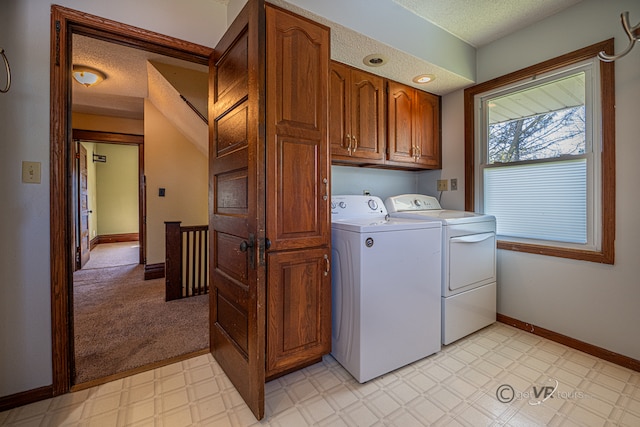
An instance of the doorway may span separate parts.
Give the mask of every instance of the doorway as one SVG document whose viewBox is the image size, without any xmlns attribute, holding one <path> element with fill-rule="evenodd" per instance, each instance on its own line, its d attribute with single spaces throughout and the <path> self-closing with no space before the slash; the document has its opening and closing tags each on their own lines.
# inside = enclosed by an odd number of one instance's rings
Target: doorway
<svg viewBox="0 0 640 427">
<path fill-rule="evenodd" d="M 145 216 L 146 204 L 144 162 L 144 135 L 138 135 L 77 129 L 74 127 L 72 134 L 72 143 L 75 154 L 73 181 L 73 193 L 75 210 L 74 223 L 75 266 L 74 271 L 82 269 L 90 260 L 91 252 L 98 244 L 124 242 L 136 242 L 139 250 L 135 262 L 139 264 L 145 264 L 145 246 L 146 238 Z M 98 209 L 98 199 L 102 199 L 100 205 L 105 208 L 100 216 Z"/>
<path fill-rule="evenodd" d="M 73 367 L 73 322 L 71 317 L 73 298 L 71 291 L 75 258 L 74 231 L 73 220 L 74 216 L 72 175 L 74 156 L 71 120 L 71 101 L 72 35 L 77 34 L 95 38 L 204 65 L 207 64 L 212 49 L 83 13 L 78 11 L 54 5 L 52 11 L 51 39 L 52 43 L 51 68 L 51 137 L 50 142 L 51 208 L 51 271 L 52 323 L 53 395 L 66 393 L 71 390 Z"/>
</svg>

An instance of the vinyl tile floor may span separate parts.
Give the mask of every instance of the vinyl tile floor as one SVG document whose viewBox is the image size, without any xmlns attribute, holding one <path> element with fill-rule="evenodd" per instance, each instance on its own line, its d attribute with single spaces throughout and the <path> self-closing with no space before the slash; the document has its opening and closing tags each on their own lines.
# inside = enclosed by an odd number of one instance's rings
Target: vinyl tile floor
<svg viewBox="0 0 640 427">
<path fill-rule="evenodd" d="M 633 371 L 500 323 L 495 324 L 444 348 L 441 352 L 361 385 L 329 355 L 322 362 L 267 383 L 265 391 L 265 419 L 257 421 L 211 355 L 201 356 L 81 391 L 67 394 L 0 413 L 0 425 L 23 426 L 266 426 L 462 426 L 640 426 L 640 372 Z"/>
</svg>

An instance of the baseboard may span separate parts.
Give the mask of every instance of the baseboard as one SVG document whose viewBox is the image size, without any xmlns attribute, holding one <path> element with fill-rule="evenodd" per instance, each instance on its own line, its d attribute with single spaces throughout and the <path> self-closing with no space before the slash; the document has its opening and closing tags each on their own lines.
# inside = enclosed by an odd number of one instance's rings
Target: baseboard
<svg viewBox="0 0 640 427">
<path fill-rule="evenodd" d="M 111 243 L 128 242 L 139 241 L 139 233 L 121 233 L 123 234 L 118 234 L 100 235 L 93 240 L 97 240 L 97 244 Z"/>
<path fill-rule="evenodd" d="M 3 397 L 0 397 L 0 412 L 1 412 L 18 407 L 53 397 L 53 386 L 47 386 Z"/>
<path fill-rule="evenodd" d="M 497 321 L 548 339 L 602 359 L 632 370 L 640 372 L 640 361 L 605 349 L 543 328 L 497 313 Z"/>
<path fill-rule="evenodd" d="M 99 236 L 97 236 L 90 240 L 90 250 L 96 249 L 94 248 L 100 243 L 99 240 Z"/>
<path fill-rule="evenodd" d="M 149 264 L 145 265 L 144 272 L 144 280 L 149 280 L 161 278 L 165 278 L 165 263 L 157 263 L 155 264 Z"/>
</svg>

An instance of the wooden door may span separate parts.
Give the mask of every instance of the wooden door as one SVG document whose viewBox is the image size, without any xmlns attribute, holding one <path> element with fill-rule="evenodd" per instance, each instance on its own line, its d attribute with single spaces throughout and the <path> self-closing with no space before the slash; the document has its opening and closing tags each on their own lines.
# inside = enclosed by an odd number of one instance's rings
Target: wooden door
<svg viewBox="0 0 640 427">
<path fill-rule="evenodd" d="M 350 121 L 349 93 L 350 87 L 350 68 L 343 64 L 332 61 L 330 69 L 329 86 L 329 139 L 331 147 L 331 154 L 340 158 L 344 158 L 348 159 L 351 154 L 350 139 L 351 138 Z"/>
<path fill-rule="evenodd" d="M 352 155 L 357 158 L 381 161 L 384 159 L 385 135 L 385 129 L 384 80 L 380 77 L 354 69 L 351 73 L 351 123 Z"/>
<path fill-rule="evenodd" d="M 330 351 L 331 339 L 331 304 L 330 279 L 328 274 L 330 251 L 328 247 L 278 252 L 268 254 L 269 271 L 268 276 L 268 324 L 267 377 L 273 377 L 318 361 Z"/>
<path fill-rule="evenodd" d="M 210 272 L 210 342 L 211 352 L 250 408 L 257 419 L 262 419 L 264 415 L 266 293 L 264 251 L 264 232 L 265 228 L 264 111 L 265 54 L 264 43 L 264 1 L 250 0 L 245 6 L 222 38 L 210 59 L 210 143 L 209 157 L 210 161 Z"/>
<path fill-rule="evenodd" d="M 289 250 L 330 245 L 329 194 L 329 155 L 327 139 L 327 111 L 329 52 L 328 28 L 268 5 L 267 10 L 267 96 L 267 236 L 271 242 L 271 251 Z"/>
<path fill-rule="evenodd" d="M 331 286 L 329 273 L 330 259 L 330 219 L 329 215 L 330 175 L 329 146 L 327 136 L 327 114 L 329 67 L 329 28 L 269 5 L 266 12 L 267 24 L 267 219 L 267 235 L 271 241 L 268 257 L 269 275 L 268 279 L 267 330 L 267 378 L 271 378 L 320 360 L 321 356 L 330 351 L 331 337 Z"/>
<path fill-rule="evenodd" d="M 87 149 L 78 141 L 78 165 L 78 208 L 79 230 L 79 264 L 76 268 L 80 269 L 90 260 L 90 242 L 89 219 L 90 210 L 88 204 L 88 181 L 87 158 Z"/>
<path fill-rule="evenodd" d="M 388 107 L 388 126 L 389 160 L 401 162 L 415 162 L 415 157 L 413 139 L 413 89 L 394 82 L 389 82 Z"/>
<path fill-rule="evenodd" d="M 441 152 L 440 123 L 440 97 L 423 91 L 416 91 L 414 107 L 415 111 L 414 136 L 414 143 L 418 150 L 418 156 L 416 162 L 425 167 L 436 169 L 441 168 Z"/>
</svg>

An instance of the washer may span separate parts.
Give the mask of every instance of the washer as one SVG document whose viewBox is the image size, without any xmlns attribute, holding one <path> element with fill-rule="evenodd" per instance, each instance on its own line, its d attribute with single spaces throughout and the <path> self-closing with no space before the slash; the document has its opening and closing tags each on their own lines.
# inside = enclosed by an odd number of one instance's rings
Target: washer
<svg viewBox="0 0 640 427">
<path fill-rule="evenodd" d="M 437 199 L 433 197 L 419 194 L 405 194 L 386 198 L 385 204 L 391 216 L 398 218 L 416 218 L 440 222 L 443 226 L 442 255 L 442 343 L 446 345 L 495 322 L 496 318 L 497 291 L 496 274 L 496 222 L 494 216 L 470 212 L 442 209 Z"/>
<path fill-rule="evenodd" d="M 441 310 L 440 301 L 442 223 L 389 217 L 384 204 L 380 198 L 373 196 L 346 195 L 332 197 L 332 355 L 360 384 L 440 351 Z"/>
</svg>

